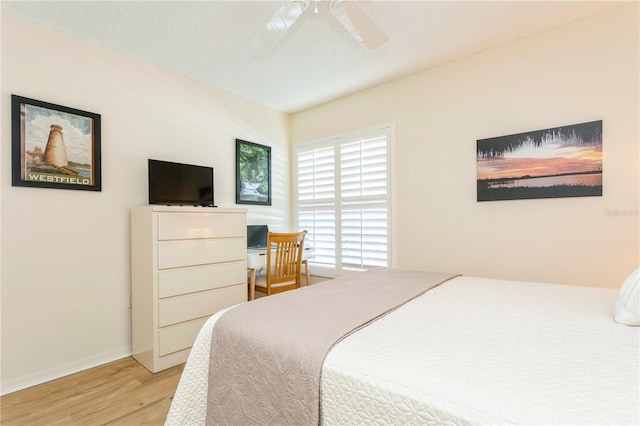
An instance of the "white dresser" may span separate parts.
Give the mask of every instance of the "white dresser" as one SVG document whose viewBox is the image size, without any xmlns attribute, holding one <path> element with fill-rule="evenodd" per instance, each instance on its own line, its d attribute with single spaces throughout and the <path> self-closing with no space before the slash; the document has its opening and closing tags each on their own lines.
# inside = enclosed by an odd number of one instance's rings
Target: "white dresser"
<svg viewBox="0 0 640 426">
<path fill-rule="evenodd" d="M 149 370 L 154 373 L 184 362 L 199 330 L 209 316 L 223 308 L 247 301 L 246 209 L 163 206 L 148 206 L 131 209 L 132 326 L 132 356 Z"/>
</svg>

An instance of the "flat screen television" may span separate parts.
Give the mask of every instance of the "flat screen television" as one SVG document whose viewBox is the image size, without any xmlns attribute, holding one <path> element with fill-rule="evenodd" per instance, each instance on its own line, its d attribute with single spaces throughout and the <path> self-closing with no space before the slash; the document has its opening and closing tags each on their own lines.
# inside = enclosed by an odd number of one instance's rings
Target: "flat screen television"
<svg viewBox="0 0 640 426">
<path fill-rule="evenodd" d="M 202 206 L 214 207 L 214 169 L 210 167 L 148 159 L 149 204 Z"/>
</svg>

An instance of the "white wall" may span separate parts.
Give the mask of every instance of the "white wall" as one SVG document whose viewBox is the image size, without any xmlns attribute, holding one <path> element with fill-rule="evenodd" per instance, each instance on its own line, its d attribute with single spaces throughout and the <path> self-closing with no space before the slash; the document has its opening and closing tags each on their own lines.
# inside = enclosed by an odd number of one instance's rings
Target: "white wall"
<svg viewBox="0 0 640 426">
<path fill-rule="evenodd" d="M 214 166 L 215 170 L 215 193 L 217 206 L 231 207 L 235 206 L 235 137 L 272 146 L 273 207 L 249 207 L 249 222 L 270 224 L 275 227 L 288 228 L 290 223 L 288 116 L 245 100 L 3 13 L 1 17 L 2 44 L 1 85 L 1 242 L 1 337 L 2 345 L 1 372 L 3 393 L 126 356 L 131 353 L 129 296 L 130 286 L 129 209 L 147 203 L 147 158 Z M 11 186 L 10 94 L 23 96 L 101 114 L 102 124 L 102 192 L 16 187 Z"/>
<path fill-rule="evenodd" d="M 462 273 L 468 275 L 617 288 L 639 263 L 639 67 L 638 2 L 620 8 L 346 97 L 293 115 L 291 122 L 292 145 L 390 121 L 396 123 L 395 198 L 395 255 L 397 267 Z M 603 119 L 603 197 L 476 202 L 476 140 L 480 139 L 585 122 Z"/>
</svg>

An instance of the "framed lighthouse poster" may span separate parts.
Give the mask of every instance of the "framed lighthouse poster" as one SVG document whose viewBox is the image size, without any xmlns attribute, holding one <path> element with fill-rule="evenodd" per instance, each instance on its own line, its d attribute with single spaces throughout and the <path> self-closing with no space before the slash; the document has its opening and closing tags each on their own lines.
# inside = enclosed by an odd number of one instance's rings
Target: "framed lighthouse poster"
<svg viewBox="0 0 640 426">
<path fill-rule="evenodd" d="M 14 95 L 12 95 L 12 186 L 24 186 L 50 188 L 101 191 L 100 123 L 102 117 L 98 114 Z"/>
</svg>

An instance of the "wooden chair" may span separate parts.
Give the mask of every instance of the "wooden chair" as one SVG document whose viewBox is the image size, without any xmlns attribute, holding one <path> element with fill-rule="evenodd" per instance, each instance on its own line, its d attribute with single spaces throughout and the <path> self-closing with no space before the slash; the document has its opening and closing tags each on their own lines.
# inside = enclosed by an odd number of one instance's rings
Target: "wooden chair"
<svg viewBox="0 0 640 426">
<path fill-rule="evenodd" d="M 267 238 L 267 244 L 266 275 L 262 275 L 256 278 L 255 290 L 270 295 L 298 288 L 301 286 L 301 269 L 302 255 L 304 248 L 304 238 L 307 232 L 305 231 L 294 233 L 277 233 L 269 232 Z"/>
</svg>

